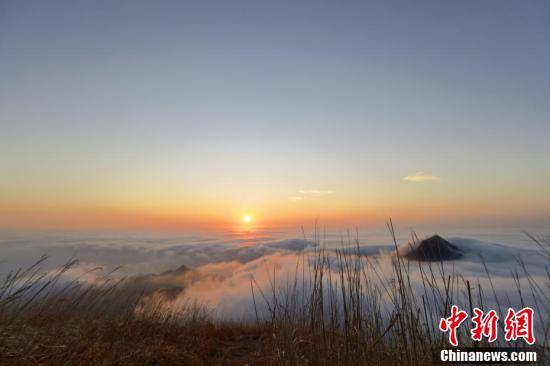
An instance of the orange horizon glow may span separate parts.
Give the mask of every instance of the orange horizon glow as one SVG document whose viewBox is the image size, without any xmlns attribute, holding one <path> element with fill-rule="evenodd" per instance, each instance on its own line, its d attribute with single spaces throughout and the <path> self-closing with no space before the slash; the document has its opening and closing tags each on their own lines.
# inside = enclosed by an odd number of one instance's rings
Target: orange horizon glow
<svg viewBox="0 0 550 366">
<path fill-rule="evenodd" d="M 386 184 L 374 182 L 366 186 L 343 182 L 326 189 L 313 189 L 301 190 L 290 183 L 284 185 L 253 182 L 247 185 L 240 181 L 221 185 L 217 190 L 198 187 L 146 185 L 142 180 L 134 186 L 94 187 L 82 186 L 64 189 L 62 184 L 58 187 L 15 187 L 3 191 L 5 198 L 0 200 L 0 229 L 53 229 L 164 230 L 168 231 L 193 230 L 222 230 L 227 229 L 250 230 L 255 227 L 276 227 L 299 228 L 317 220 L 328 227 L 348 228 L 361 227 L 381 227 L 389 217 L 412 228 L 421 225 L 477 226 L 486 224 L 523 226 L 527 224 L 546 225 L 550 222 L 550 203 L 542 196 L 512 194 L 515 187 L 502 185 L 498 194 L 470 188 L 461 192 L 455 185 L 444 180 L 427 183 L 409 183 L 398 178 Z"/>
<path fill-rule="evenodd" d="M 466 203 L 461 205 L 455 203 L 454 207 L 429 205 L 424 206 L 387 208 L 377 207 L 370 210 L 363 208 L 349 208 L 327 203 L 324 208 L 321 204 L 313 207 L 297 207 L 293 205 L 272 205 L 264 207 L 257 206 L 253 211 L 243 211 L 228 205 L 217 210 L 213 210 L 206 207 L 199 211 L 196 206 L 193 212 L 182 210 L 143 210 L 100 207 L 83 208 L 69 205 L 57 207 L 53 205 L 0 205 L 0 229 L 106 229 L 110 230 L 123 229 L 135 229 L 175 231 L 193 229 L 207 229 L 220 230 L 228 228 L 247 230 L 260 226 L 279 227 L 300 227 L 318 220 L 328 227 L 379 227 L 389 218 L 412 225 L 425 224 L 440 224 L 444 223 L 474 225 L 488 223 L 523 224 L 539 217 L 541 225 L 547 225 L 543 218 L 549 214 L 542 209 L 534 215 L 526 210 L 522 211 L 519 207 L 511 207 L 506 214 L 499 212 L 494 206 L 478 207 L 473 214 L 472 206 Z"/>
</svg>

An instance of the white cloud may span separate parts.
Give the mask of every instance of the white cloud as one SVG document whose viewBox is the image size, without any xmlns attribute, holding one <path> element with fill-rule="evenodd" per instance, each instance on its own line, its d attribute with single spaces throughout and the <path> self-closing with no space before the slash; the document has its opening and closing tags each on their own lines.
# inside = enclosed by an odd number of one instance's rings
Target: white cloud
<svg viewBox="0 0 550 366">
<path fill-rule="evenodd" d="M 162 296 L 175 309 L 193 300 L 209 305 L 221 319 L 240 320 L 255 317 L 255 302 L 251 295 L 251 278 L 254 278 L 254 288 L 268 294 L 273 283 L 273 272 L 277 277 L 276 285 L 284 289 L 285 284 L 293 283 L 294 276 L 301 276 L 298 286 L 309 283 L 311 250 L 316 244 L 303 239 L 280 239 L 278 235 L 266 233 L 258 236 L 253 245 L 241 247 L 241 239 L 230 237 L 145 235 L 125 236 L 106 234 L 82 237 L 71 234 L 41 235 L 35 239 L 24 233 L 0 239 L 0 268 L 4 274 L 13 265 L 27 261 L 31 263 L 47 250 L 52 258 L 44 266 L 54 261 L 55 266 L 43 268 L 47 271 L 56 267 L 55 259 L 62 260 L 61 264 L 73 255 L 82 260 L 80 264 L 65 273 L 62 284 L 77 279 L 88 284 L 103 279 L 105 275 L 119 264 L 123 264 L 123 272 L 117 271 L 108 278 L 128 277 L 128 290 L 148 291 L 148 296 Z M 463 259 L 442 263 L 444 273 L 459 273 L 474 284 L 479 283 L 485 290 L 494 286 L 495 296 L 505 302 L 510 301 L 512 305 L 521 303 L 517 292 L 509 290 L 516 288 L 516 279 L 510 273 L 517 268 L 522 287 L 530 288 L 536 280 L 537 286 L 544 286 L 547 275 L 546 260 L 537 249 L 526 248 L 522 240 L 506 246 L 472 239 L 448 238 L 450 242 L 465 252 Z M 388 244 L 360 246 L 360 252 L 371 257 L 363 262 L 364 270 L 373 281 L 389 281 L 392 277 L 392 256 L 377 253 L 393 250 L 388 238 Z M 421 294 L 424 290 L 424 275 L 418 262 L 411 262 L 409 270 L 411 286 Z M 260 316 L 267 316 L 268 312 L 261 295 L 256 292 Z M 338 278 L 338 262 L 330 262 L 335 264 L 327 269 L 333 271 L 329 278 Z M 493 291 L 485 291 L 487 306 L 493 307 Z M 384 296 L 382 305 L 392 306 L 391 301 Z M 179 269 L 182 264 L 192 268 L 184 272 Z M 327 248 L 340 248 L 338 240 Z M 336 260 L 335 253 L 329 250 L 330 260 Z M 521 271 L 524 265 L 528 270 L 530 278 Z M 387 282 L 372 282 L 378 286 L 387 286 Z M 103 267 L 104 271 L 95 271 L 95 267 Z M 486 270 L 491 274 L 491 282 L 486 274 Z M 535 302 L 528 296 L 527 303 Z M 480 257 L 484 257 L 485 263 L 481 262 Z M 350 248 L 352 254 L 356 249 Z"/>
<path fill-rule="evenodd" d="M 310 189 L 308 190 L 300 190 L 299 193 L 303 195 L 308 196 L 316 197 L 323 196 L 331 194 L 335 193 L 334 192 L 333 190 L 322 190 L 314 189 Z"/>
<path fill-rule="evenodd" d="M 245 263 L 235 260 L 213 263 L 208 263 L 181 274 L 151 274 L 147 278 L 152 286 L 183 289 L 172 299 L 171 307 L 191 301 L 211 306 L 222 319 L 252 319 L 255 305 L 251 292 L 251 278 L 254 282 L 260 316 L 265 316 L 269 314 L 259 292 L 268 293 L 273 290 L 273 273 L 277 274 L 278 289 L 284 294 L 285 284 L 293 283 L 297 279 L 298 293 L 302 292 L 299 286 L 305 286 L 306 291 L 310 291 L 307 286 L 311 281 L 312 272 L 308 268 L 314 264 L 315 252 L 282 250 L 267 253 Z M 450 238 L 451 242 L 462 250 L 465 254 L 461 260 L 441 262 L 444 272 L 456 271 L 473 283 L 477 283 L 485 290 L 494 285 L 495 296 L 502 301 L 509 301 L 513 304 L 520 304 L 519 294 L 508 289 L 515 288 L 515 279 L 509 272 L 515 267 L 519 269 L 519 256 L 528 269 L 533 281 L 542 285 L 547 277 L 544 258 L 539 255 L 537 250 L 533 249 L 507 247 L 499 244 L 478 241 L 472 239 Z M 377 286 L 386 287 L 394 275 L 392 263 L 394 257 L 390 254 L 381 254 L 382 248 L 391 251 L 392 246 L 371 247 L 367 245 L 359 250 L 368 250 L 369 259 L 359 263 L 362 273 L 373 281 Z M 430 264 L 414 262 L 409 263 L 407 270 L 410 285 L 419 294 L 425 292 L 423 269 Z M 326 269 L 332 273 L 327 278 L 338 279 L 339 267 L 335 265 Z M 384 296 L 380 299 L 382 307 L 392 308 L 393 304 L 389 297 Z M 529 278 L 520 272 L 518 279 L 522 286 L 529 286 Z M 338 263 L 335 253 L 329 249 L 326 254 L 332 264 Z M 492 294 L 483 298 L 489 307 L 496 305 Z M 337 292 L 340 285 L 336 279 L 332 284 Z M 440 292 L 444 291 L 439 281 L 434 281 Z M 486 275 L 486 271 L 490 272 L 492 285 Z M 283 243 L 284 248 L 288 247 L 289 243 Z M 485 261 L 485 265 L 480 261 L 481 256 Z M 354 253 L 355 249 L 351 249 L 349 253 Z"/>
<path fill-rule="evenodd" d="M 298 191 L 299 195 L 295 195 L 288 198 L 292 201 L 301 201 L 310 198 L 314 198 L 326 196 L 335 193 L 335 191 L 333 190 L 308 189 L 303 189 Z"/>
<path fill-rule="evenodd" d="M 428 173 L 422 172 L 417 172 L 416 174 L 407 176 L 403 178 L 403 180 L 413 182 L 420 182 L 435 181 L 439 180 L 439 177 L 433 175 Z"/>
<path fill-rule="evenodd" d="M 292 196 L 288 198 L 292 201 L 300 201 L 304 199 L 304 197 L 300 196 Z"/>
</svg>

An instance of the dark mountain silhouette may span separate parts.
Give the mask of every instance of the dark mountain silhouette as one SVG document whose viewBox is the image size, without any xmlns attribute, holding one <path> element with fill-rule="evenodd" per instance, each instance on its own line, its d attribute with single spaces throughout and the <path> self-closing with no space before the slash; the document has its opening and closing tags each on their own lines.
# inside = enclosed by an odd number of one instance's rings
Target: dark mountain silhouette
<svg viewBox="0 0 550 366">
<path fill-rule="evenodd" d="M 190 268 L 184 265 L 182 265 L 177 268 L 173 270 L 169 270 L 161 273 L 160 276 L 171 275 L 169 276 L 174 276 L 181 275 L 188 272 L 190 269 Z"/>
<path fill-rule="evenodd" d="M 446 261 L 459 259 L 464 255 L 463 251 L 443 238 L 438 235 L 433 236 L 421 241 L 418 245 L 414 247 L 407 253 L 403 256 L 411 260 L 422 261 Z"/>
<path fill-rule="evenodd" d="M 146 274 L 128 278 L 124 284 L 127 290 L 139 291 L 145 296 L 155 293 L 163 296 L 168 299 L 173 299 L 184 290 L 183 281 L 177 280 L 177 278 L 181 278 L 191 270 L 190 268 L 184 265 L 182 265 L 174 270 L 170 270 L 157 274 Z"/>
</svg>

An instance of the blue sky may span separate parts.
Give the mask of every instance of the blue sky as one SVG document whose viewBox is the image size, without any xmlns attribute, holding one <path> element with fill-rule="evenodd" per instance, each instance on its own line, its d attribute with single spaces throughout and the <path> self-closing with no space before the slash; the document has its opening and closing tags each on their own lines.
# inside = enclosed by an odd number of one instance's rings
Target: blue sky
<svg viewBox="0 0 550 366">
<path fill-rule="evenodd" d="M 215 1 L 186 2 L 90 1 L 0 1 L 0 161 L 2 186 L 0 214 L 8 215 L 37 206 L 44 212 L 58 209 L 152 213 L 182 220 L 215 218 L 218 203 L 231 217 L 249 211 L 269 222 L 269 211 L 280 221 L 290 216 L 344 218 L 348 222 L 395 213 L 409 219 L 415 209 L 422 220 L 448 214 L 449 221 L 462 221 L 469 210 L 488 221 L 493 211 L 497 220 L 550 221 L 550 143 L 550 4 L 540 1 L 309 2 Z M 334 194 L 287 202 L 303 190 L 330 191 Z M 420 172 L 438 177 L 437 181 L 411 182 L 402 179 Z"/>
</svg>

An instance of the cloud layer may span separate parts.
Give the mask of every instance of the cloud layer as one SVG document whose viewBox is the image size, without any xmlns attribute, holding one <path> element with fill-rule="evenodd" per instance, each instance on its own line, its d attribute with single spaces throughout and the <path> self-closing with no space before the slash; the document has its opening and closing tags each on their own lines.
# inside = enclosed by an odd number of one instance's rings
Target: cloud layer
<svg viewBox="0 0 550 366">
<path fill-rule="evenodd" d="M 335 193 L 335 191 L 333 190 L 310 189 L 309 189 L 303 189 L 298 191 L 299 195 L 291 196 L 289 200 L 298 201 L 304 200 L 310 198 L 316 198 L 326 196 Z"/>
<path fill-rule="evenodd" d="M 298 290 L 310 283 L 312 274 L 311 270 L 315 255 L 311 252 L 302 254 L 290 251 L 270 253 L 245 263 L 230 261 L 207 264 L 183 273 L 153 275 L 149 279 L 151 284 L 156 284 L 159 289 L 179 287 L 180 291 L 177 296 L 163 297 L 177 307 L 192 299 L 211 306 L 219 317 L 237 319 L 251 319 L 255 314 L 251 286 L 255 289 L 260 312 L 265 315 L 267 311 L 262 293 L 270 300 L 273 293 L 274 281 L 278 293 L 283 296 L 284 290 L 297 279 Z M 517 271 L 522 288 L 529 289 L 529 281 L 545 283 L 545 261 L 535 249 L 521 249 L 469 239 L 451 238 L 452 243 L 456 245 L 467 254 L 461 260 L 442 263 L 443 274 L 460 273 L 462 278 L 489 291 L 484 303 L 489 307 L 497 304 L 489 290 L 494 285 L 496 295 L 502 302 L 515 306 L 521 303 L 511 271 Z M 377 250 L 361 251 L 372 259 L 364 260 L 362 270 L 372 280 L 381 282 L 391 281 L 393 254 L 384 250 L 392 247 L 381 248 Z M 421 293 L 423 289 L 421 266 L 418 262 L 410 262 L 408 267 L 411 285 Z M 329 270 L 333 279 L 339 279 L 337 259 L 334 252 L 328 250 L 327 254 L 332 264 Z M 440 262 L 432 266 L 438 277 Z M 529 269 L 529 278 L 522 270 L 523 266 Z M 530 294 L 524 294 L 524 300 L 530 303 Z M 391 307 L 391 300 L 385 299 L 387 307 Z M 486 271 L 492 275 L 490 281 Z M 486 265 L 480 260 L 483 256 Z M 426 262 L 423 267 L 426 272 Z"/>
<path fill-rule="evenodd" d="M 122 271 L 115 272 L 115 276 L 131 276 L 127 286 L 145 288 L 148 297 L 155 298 L 160 296 L 174 306 L 182 305 L 192 299 L 216 309 L 216 316 L 234 319 L 250 318 L 254 316 L 253 299 L 251 295 L 251 283 L 266 294 L 271 294 L 274 273 L 277 285 L 284 287 L 298 275 L 301 283 L 308 283 L 310 274 L 309 267 L 316 244 L 304 239 L 277 239 L 278 235 L 260 235 L 243 243 L 243 239 L 228 237 L 224 240 L 199 236 L 167 237 L 122 236 L 118 237 L 62 235 L 51 237 L 42 234 L 33 239 L 20 236 L 0 240 L 0 272 L 4 274 L 16 263 L 22 265 L 32 262 L 45 252 L 51 255 L 50 265 L 55 266 L 73 256 L 80 258 L 80 266 L 66 273 L 67 277 L 93 282 L 96 275 L 98 279 L 118 265 L 123 265 Z M 545 280 L 547 259 L 541 256 L 534 245 L 530 248 L 524 243 L 518 242 L 517 246 L 505 245 L 458 237 L 452 237 L 448 240 L 466 253 L 461 260 L 442 263 L 445 273 L 458 273 L 473 284 L 480 283 L 486 290 L 493 286 L 499 298 L 505 303 L 515 304 L 518 300 L 513 271 L 517 271 L 518 277 L 526 289 L 530 288 L 530 281 Z M 389 244 L 359 246 L 360 253 L 370 262 L 362 269 L 373 272 L 372 278 L 387 278 L 392 275 L 393 245 Z M 411 284 L 422 292 L 422 282 L 418 263 L 410 262 Z M 337 271 L 336 258 L 334 254 L 337 245 L 330 242 L 326 250 L 332 264 L 331 271 Z M 266 313 L 265 303 L 261 303 L 260 311 Z M 485 265 L 492 278 L 489 283 Z M 104 271 L 90 271 L 99 266 Z M 355 248 L 347 248 L 348 252 L 355 252 Z M 332 278 L 339 278 L 335 272 Z M 523 269 L 528 269 L 529 277 Z"/>
<path fill-rule="evenodd" d="M 407 176 L 403 178 L 403 180 L 411 182 L 422 182 L 435 181 L 439 180 L 439 177 L 433 175 L 428 173 L 422 172 L 417 172 L 416 174 Z"/>
</svg>

